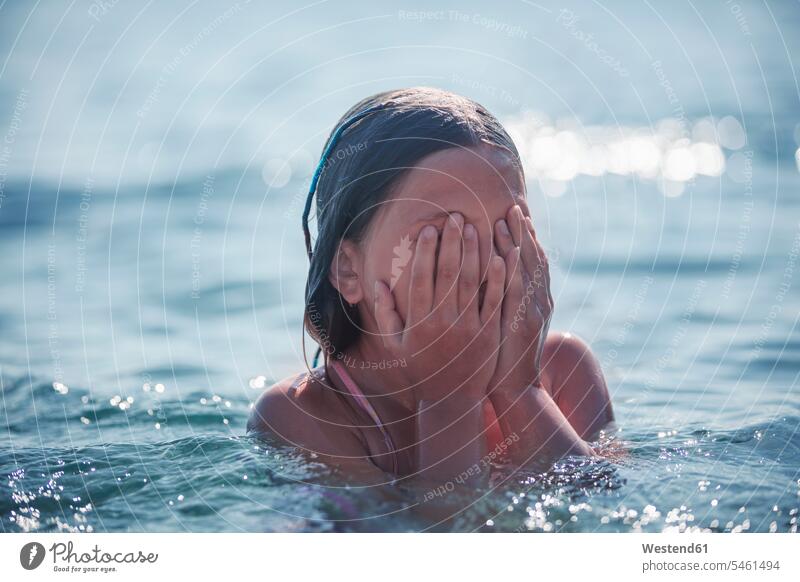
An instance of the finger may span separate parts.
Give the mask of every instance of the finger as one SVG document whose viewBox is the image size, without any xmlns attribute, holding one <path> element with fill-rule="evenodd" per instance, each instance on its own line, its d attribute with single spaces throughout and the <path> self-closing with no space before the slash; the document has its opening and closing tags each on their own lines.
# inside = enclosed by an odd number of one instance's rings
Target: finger
<svg viewBox="0 0 800 582">
<path fill-rule="evenodd" d="M 525 218 L 521 208 L 517 204 L 508 209 L 508 227 L 511 232 L 511 237 L 514 241 L 514 245 L 519 249 L 521 262 L 520 267 L 522 282 L 523 286 L 527 284 L 536 268 L 535 252 L 532 247 L 531 238 Z"/>
<path fill-rule="evenodd" d="M 522 211 L 524 216 L 528 218 L 531 216 L 530 210 L 526 199 L 522 197 L 520 197 L 517 202 L 517 203 L 520 207 Z"/>
<path fill-rule="evenodd" d="M 518 205 L 514 205 L 507 212 L 506 220 L 515 246 L 520 247 L 522 246 L 523 234 L 527 234 L 527 228 L 524 223 L 524 216 L 521 209 Z"/>
<path fill-rule="evenodd" d="M 494 234 L 495 245 L 501 257 L 506 257 L 510 250 L 515 246 L 506 219 L 500 219 L 495 223 Z"/>
<path fill-rule="evenodd" d="M 506 274 L 506 265 L 504 260 L 499 256 L 496 255 L 491 258 L 489 265 L 487 274 L 486 289 L 480 315 L 482 324 L 489 325 L 495 320 L 499 323 L 502 310 L 503 295 L 505 286 Z"/>
<path fill-rule="evenodd" d="M 514 318 L 521 305 L 523 294 L 523 289 L 522 264 L 519 247 L 515 247 L 509 254 L 505 261 L 505 291 L 503 301 L 502 316 L 503 326 L 505 330 L 514 322 Z"/>
<path fill-rule="evenodd" d="M 531 218 L 528 216 L 525 220 L 528 229 L 533 240 L 534 247 L 536 250 L 541 271 L 540 277 L 534 276 L 534 280 L 538 287 L 543 288 L 545 292 L 544 295 L 549 304 L 551 310 L 553 306 L 553 301 L 550 286 L 550 278 L 549 261 L 543 247 L 538 240 Z"/>
<path fill-rule="evenodd" d="M 531 324 L 540 321 L 539 308 L 536 303 L 535 288 L 532 289 L 528 279 L 522 256 L 522 249 L 516 246 L 507 262 L 506 287 L 506 295 L 503 302 L 502 327 L 505 332 L 513 335 L 522 328 L 531 326 Z M 521 351 L 518 355 L 515 365 L 519 364 L 535 351 L 537 344 L 535 339 L 524 339 L 527 335 L 523 334 L 519 336 L 524 343 L 516 347 Z M 513 271 L 508 273 L 509 267 Z"/>
<path fill-rule="evenodd" d="M 525 217 L 525 222 L 528 229 L 531 234 L 536 238 L 536 234 L 533 225 L 531 216 L 526 214 Z"/>
<path fill-rule="evenodd" d="M 416 243 L 412 265 L 406 326 L 407 328 L 424 319 L 428 316 L 432 308 L 433 300 L 435 258 L 438 234 L 435 227 L 428 225 L 421 230 Z"/>
<path fill-rule="evenodd" d="M 534 247 L 539 258 L 540 262 L 544 262 L 546 258 L 543 248 L 539 242 L 530 216 L 525 216 L 524 220 L 524 224 L 526 228 L 528 233 L 533 241 Z"/>
<path fill-rule="evenodd" d="M 393 295 L 388 286 L 383 281 L 376 281 L 374 287 L 375 300 L 374 311 L 375 317 L 382 340 L 385 347 L 398 347 L 402 339 L 402 334 L 404 326 L 401 318 L 397 312 Z"/>
<path fill-rule="evenodd" d="M 544 266 L 549 282 L 549 261 L 543 247 L 539 241 L 534 227 L 529 216 L 526 219 L 528 229 L 532 236 L 539 255 L 540 261 Z"/>
<path fill-rule="evenodd" d="M 542 285 L 543 277 L 543 268 L 541 264 L 541 258 L 530 229 L 532 225 L 522 212 L 522 210 L 519 206 L 515 206 L 509 211 L 510 219 L 510 226 L 515 243 L 520 247 L 523 264 L 527 275 L 527 279 L 536 281 L 537 286 Z M 519 238 L 516 237 L 519 232 Z"/>
<path fill-rule="evenodd" d="M 545 253 L 536 239 L 532 223 L 530 218 L 526 216 L 525 221 L 526 233 L 524 237 L 523 245 L 522 249 L 523 253 L 523 259 L 529 272 L 531 279 L 537 288 L 542 288 L 547 286 L 548 277 L 546 271 L 547 267 Z"/>
<path fill-rule="evenodd" d="M 480 277 L 480 263 L 477 232 L 473 224 L 466 224 L 464 228 L 463 245 L 463 262 L 459 278 L 459 311 L 462 315 L 473 316 L 477 319 L 478 311 L 478 289 Z"/>
<path fill-rule="evenodd" d="M 463 218 L 459 213 L 452 213 L 446 222 L 439 251 L 435 285 L 434 300 L 435 309 L 441 309 L 442 316 L 454 319 L 457 314 L 458 306 L 458 293 L 457 280 L 461 266 L 461 245 Z"/>
</svg>

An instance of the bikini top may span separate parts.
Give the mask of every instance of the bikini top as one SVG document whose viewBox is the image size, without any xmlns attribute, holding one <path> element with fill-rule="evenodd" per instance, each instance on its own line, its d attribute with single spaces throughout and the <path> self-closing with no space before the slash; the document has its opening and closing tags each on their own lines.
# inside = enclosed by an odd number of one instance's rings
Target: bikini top
<svg viewBox="0 0 800 582">
<path fill-rule="evenodd" d="M 347 371 L 345 366 L 339 360 L 332 360 L 328 364 L 336 373 L 348 392 L 353 398 L 360 408 L 366 412 L 381 432 L 388 452 L 392 459 L 392 471 L 395 475 L 399 475 L 398 453 L 388 430 L 381 421 L 377 412 L 368 399 Z M 486 436 L 490 448 L 503 441 L 504 437 L 493 409 L 483 406 L 483 415 L 486 428 Z"/>
<path fill-rule="evenodd" d="M 337 360 L 329 361 L 329 366 L 334 369 L 342 383 L 348 392 L 354 399 L 359 406 L 368 414 L 382 434 L 387 448 L 392 458 L 393 473 L 397 475 L 399 471 L 398 466 L 397 450 L 387 429 L 383 424 L 375 409 L 361 390 L 346 370 L 345 366 Z"/>
</svg>

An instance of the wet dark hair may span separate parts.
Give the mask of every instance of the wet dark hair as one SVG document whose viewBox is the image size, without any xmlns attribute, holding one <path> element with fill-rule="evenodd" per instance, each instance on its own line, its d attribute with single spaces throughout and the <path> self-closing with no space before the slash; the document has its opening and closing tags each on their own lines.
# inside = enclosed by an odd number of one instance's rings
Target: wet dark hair
<svg viewBox="0 0 800 582">
<path fill-rule="evenodd" d="M 439 151 L 456 147 L 472 147 L 485 144 L 505 149 L 521 169 L 519 154 L 512 140 L 498 120 L 481 105 L 467 98 L 439 89 L 417 87 L 379 93 L 360 101 L 342 116 L 325 144 L 315 190 L 313 184 L 309 197 L 316 195 L 316 217 L 318 234 L 312 252 L 308 236 L 310 264 L 305 295 L 305 327 L 327 356 L 337 356 L 354 343 L 360 334 L 361 324 L 357 307 L 350 307 L 329 280 L 330 268 L 342 239 L 359 240 L 381 203 L 390 196 L 392 188 L 404 174 L 426 156 Z M 307 218 L 304 214 L 304 230 L 308 233 Z"/>
</svg>

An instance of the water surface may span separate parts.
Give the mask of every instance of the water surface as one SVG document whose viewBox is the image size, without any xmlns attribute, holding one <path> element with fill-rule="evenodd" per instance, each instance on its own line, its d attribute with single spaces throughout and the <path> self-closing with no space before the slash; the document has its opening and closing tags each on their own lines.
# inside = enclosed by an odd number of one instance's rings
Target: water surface
<svg viewBox="0 0 800 582">
<path fill-rule="evenodd" d="M 400 85 L 431 84 L 467 94 L 494 110 L 515 134 L 525 159 L 535 222 L 551 259 L 556 310 L 552 328 L 575 332 L 591 344 L 607 375 L 626 457 L 596 464 L 568 458 L 548 471 L 509 475 L 497 466 L 493 484 L 446 527 L 461 531 L 796 531 L 800 496 L 800 356 L 798 275 L 800 247 L 800 182 L 795 158 L 799 104 L 794 57 L 798 53 L 798 14 L 791 5 L 764 3 L 736 13 L 728 4 L 565 5 L 578 19 L 567 18 L 561 5 L 514 3 L 500 7 L 457 3 L 443 17 L 420 22 L 390 3 L 357 8 L 334 2 L 266 8 L 243 2 L 227 13 L 211 2 L 138 7 L 123 2 L 96 14 L 85 4 L 35 9 L 19 3 L 0 7 L 0 129 L 8 147 L 0 157 L 0 476 L 1 531 L 417 531 L 433 527 L 414 506 L 420 493 L 403 486 L 361 487 L 305 455 L 244 435 L 249 408 L 265 385 L 304 368 L 300 322 L 306 265 L 299 219 L 306 184 L 327 131 L 344 110 L 366 94 Z"/>
</svg>

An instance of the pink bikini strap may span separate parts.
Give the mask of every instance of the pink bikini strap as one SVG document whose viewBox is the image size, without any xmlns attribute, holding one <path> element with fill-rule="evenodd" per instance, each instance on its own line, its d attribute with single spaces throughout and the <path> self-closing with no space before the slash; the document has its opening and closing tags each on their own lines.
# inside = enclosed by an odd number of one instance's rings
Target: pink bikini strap
<svg viewBox="0 0 800 582">
<path fill-rule="evenodd" d="M 348 373 L 345 368 L 339 361 L 334 360 L 328 363 L 335 371 L 350 394 L 364 411 L 367 413 L 382 433 L 386 445 L 392 456 L 393 468 L 395 474 L 399 473 L 395 446 L 388 431 L 381 421 L 377 413 L 372 405 Z"/>
</svg>

